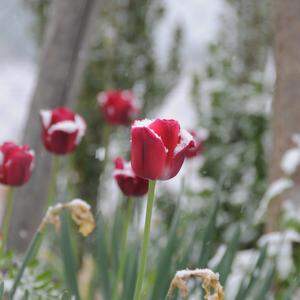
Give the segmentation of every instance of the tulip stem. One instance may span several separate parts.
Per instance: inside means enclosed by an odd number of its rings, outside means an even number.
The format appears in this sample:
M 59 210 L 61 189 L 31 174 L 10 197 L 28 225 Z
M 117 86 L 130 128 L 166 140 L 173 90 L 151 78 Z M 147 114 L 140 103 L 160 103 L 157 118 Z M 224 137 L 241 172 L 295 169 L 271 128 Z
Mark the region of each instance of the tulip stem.
M 8 190 L 7 195 L 6 207 L 5 214 L 3 222 L 3 236 L 2 249 L 6 250 L 7 246 L 8 238 L 9 227 L 12 214 L 13 210 L 13 189 L 11 186 Z
M 21 266 L 15 278 L 12 289 L 9 293 L 9 299 L 12 300 L 19 284 L 25 269 L 27 265 L 32 259 L 37 252 L 41 242 L 43 236 L 43 232 L 39 229 L 40 230 L 37 230 L 27 250 L 23 261 Z
M 101 194 L 103 186 L 102 178 L 103 179 L 107 163 L 109 159 L 109 147 L 111 131 L 111 127 L 109 125 L 105 125 L 103 129 L 103 133 L 102 134 L 103 138 L 103 142 L 104 156 L 102 161 L 101 162 L 101 171 L 100 171 L 98 187 L 97 192 L 97 201 L 99 205 L 99 203 L 102 195 Z
M 149 180 L 149 187 L 147 203 L 146 216 L 144 228 L 144 233 L 141 253 L 140 258 L 138 274 L 135 289 L 134 296 L 134 300 L 141 300 L 142 298 L 142 289 L 143 281 L 145 274 L 146 267 L 147 261 L 148 246 L 150 237 L 150 232 L 151 222 L 152 212 L 155 195 L 155 187 L 156 181 Z
M 125 268 L 126 262 L 126 254 L 127 254 L 126 250 L 127 242 L 128 230 L 130 222 L 132 218 L 133 205 L 134 203 L 133 199 L 129 197 L 127 200 L 127 205 L 126 210 L 125 221 L 123 229 L 121 242 L 120 253 L 121 254 L 119 264 L 118 271 L 116 279 L 114 283 L 113 293 L 112 300 L 114 300 L 118 299 L 118 293 L 119 289 L 118 288 L 120 283 L 121 283 Z

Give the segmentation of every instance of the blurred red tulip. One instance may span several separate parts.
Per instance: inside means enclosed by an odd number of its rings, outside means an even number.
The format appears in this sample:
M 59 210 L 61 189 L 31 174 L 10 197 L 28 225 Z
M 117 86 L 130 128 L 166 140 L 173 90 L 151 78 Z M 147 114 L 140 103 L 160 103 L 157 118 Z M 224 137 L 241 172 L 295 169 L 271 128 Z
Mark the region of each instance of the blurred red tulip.
M 80 142 L 85 132 L 86 128 L 86 124 L 83 118 L 77 114 L 73 113 L 70 109 L 64 107 L 60 107 L 53 110 L 43 110 L 40 112 L 42 123 L 42 137 L 45 148 L 49 151 L 56 154 L 66 154 L 74 151 L 77 146 Z
M 30 149 L 28 145 L 20 146 L 17 145 L 12 142 L 6 142 L 0 146 L 0 183 L 7 185 L 14 186 L 19 186 L 25 184 L 30 178 L 34 165 L 35 156 L 34 151 Z
M 132 169 L 130 162 L 125 161 L 123 158 L 119 157 L 115 159 L 115 164 L 114 177 L 119 187 L 126 196 L 135 196 L 133 197 L 141 196 L 145 195 L 148 191 L 148 180 L 141 178 L 137 176 L 136 175 Z
M 123 125 L 127 126 L 131 124 L 136 118 L 139 113 L 139 110 L 135 104 L 135 100 L 134 96 L 132 92 L 127 90 L 107 90 L 109 91 L 99 93 L 97 97 L 98 103 L 101 111 L 107 123 L 114 125 Z
M 198 130 L 189 130 L 189 133 L 193 136 L 195 143 L 194 147 L 191 147 L 191 148 L 187 150 L 186 157 L 188 158 L 192 158 L 197 156 L 203 153 L 204 147 L 204 143 L 208 137 L 208 132 L 206 129 L 202 128 Z
M 188 149 L 194 146 L 194 141 L 192 136 L 186 130 L 180 129 L 179 123 L 175 120 L 156 119 L 155 121 L 145 119 L 141 121 L 135 121 L 131 130 L 131 160 L 133 169 L 137 175 L 143 178 L 154 180 L 167 180 L 172 178 L 177 175 L 184 161 Z

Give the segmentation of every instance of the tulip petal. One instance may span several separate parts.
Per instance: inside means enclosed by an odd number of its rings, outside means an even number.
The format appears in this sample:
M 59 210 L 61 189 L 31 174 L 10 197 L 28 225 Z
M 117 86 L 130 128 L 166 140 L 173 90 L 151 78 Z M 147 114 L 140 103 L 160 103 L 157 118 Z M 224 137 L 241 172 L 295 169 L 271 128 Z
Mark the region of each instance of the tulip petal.
M 161 138 L 152 130 L 144 125 L 150 121 L 136 121 L 132 127 L 131 132 L 131 161 L 132 167 L 137 176 L 147 179 L 155 180 L 159 178 L 163 171 L 167 155 L 167 150 L 164 145 Z
M 169 119 L 171 120 L 161 119 L 157 119 L 148 126 L 157 133 L 161 138 L 165 146 L 168 150 L 168 155 L 172 155 L 173 152 L 177 145 L 179 141 L 180 126 L 178 122 L 175 120 Z
M 180 132 L 180 142 L 176 147 L 174 151 L 174 156 L 172 157 L 168 157 L 163 174 L 160 178 L 162 180 L 167 180 L 172 178 L 177 175 L 181 168 L 185 158 L 187 152 L 190 147 L 194 146 L 194 140 L 191 134 L 189 133 L 185 130 L 181 129 Z

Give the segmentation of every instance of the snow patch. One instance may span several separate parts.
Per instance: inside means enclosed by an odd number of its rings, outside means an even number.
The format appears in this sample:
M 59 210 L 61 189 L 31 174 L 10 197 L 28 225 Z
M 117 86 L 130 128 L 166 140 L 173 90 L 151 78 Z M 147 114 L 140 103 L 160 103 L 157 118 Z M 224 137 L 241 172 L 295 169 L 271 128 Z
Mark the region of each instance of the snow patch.
M 288 277 L 290 273 L 294 270 L 293 256 L 292 249 L 293 251 L 292 243 L 300 243 L 300 234 L 295 231 L 291 230 L 287 230 L 280 232 L 274 232 L 264 235 L 259 239 L 258 244 L 261 247 L 267 245 L 268 255 L 276 259 L 276 265 L 280 278 L 284 280 Z
M 48 127 L 49 129 L 50 123 L 51 125 L 52 112 L 49 110 L 41 110 L 40 113 L 41 118 L 43 126 L 47 129 Z
M 78 128 L 77 124 L 73 121 L 68 120 L 66 121 L 62 121 L 55 124 L 54 124 L 49 128 L 48 133 L 51 134 L 56 131 L 62 131 L 70 134 L 75 132 L 79 129 Z
M 293 148 L 288 150 L 284 153 L 284 154 L 281 161 L 281 167 L 285 174 L 290 175 L 294 174 L 298 167 L 300 163 L 300 148 Z
M 190 133 L 186 130 L 182 129 L 180 131 L 180 135 L 181 139 L 179 144 L 178 144 L 174 150 L 174 155 L 176 155 L 186 148 L 194 139 Z
M 269 204 L 271 200 L 277 196 L 278 196 L 288 189 L 290 189 L 294 184 L 292 180 L 287 178 L 280 178 L 274 182 L 270 185 L 262 199 L 254 217 L 254 222 L 257 223 L 261 222 L 261 221 L 267 210 Z
M 82 139 L 85 133 L 86 129 L 86 124 L 84 120 L 81 116 L 77 115 L 75 115 L 75 122 L 77 126 L 78 130 L 78 133 L 76 139 L 76 144 L 78 145 Z

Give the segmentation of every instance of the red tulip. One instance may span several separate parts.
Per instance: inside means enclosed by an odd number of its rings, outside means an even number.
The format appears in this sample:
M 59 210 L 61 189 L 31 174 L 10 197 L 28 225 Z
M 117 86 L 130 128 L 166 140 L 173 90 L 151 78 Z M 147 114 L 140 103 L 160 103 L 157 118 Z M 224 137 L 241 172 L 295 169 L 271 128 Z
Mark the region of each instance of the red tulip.
M 166 180 L 172 178 L 177 175 L 184 161 L 188 149 L 194 146 L 194 142 L 193 138 L 186 130 L 180 129 L 179 123 L 175 120 L 156 119 L 155 121 L 145 119 L 141 121 L 135 121 L 131 129 L 131 160 L 133 169 L 137 175 L 143 178 L 154 180 Z
M 82 117 L 77 114 L 73 113 L 70 109 L 64 107 L 60 107 L 53 110 L 43 110 L 40 112 L 42 124 L 42 137 L 45 148 L 49 151 L 56 154 L 66 154 L 74 151 L 77 146 L 80 142 L 85 132 L 86 128 L 86 124 Z
M 20 146 L 17 145 L 12 142 L 6 142 L 0 146 L 0 183 L 12 186 L 19 186 L 25 184 L 30 178 L 34 165 L 35 156 L 34 151 L 30 149 L 28 145 Z
M 208 132 L 206 129 L 202 128 L 201 129 L 197 131 L 193 130 L 189 130 L 190 134 L 193 136 L 195 143 L 194 147 L 192 147 L 187 151 L 186 156 L 188 158 L 192 158 L 203 153 L 204 147 L 204 143 L 208 136 Z
M 135 104 L 134 96 L 132 92 L 127 90 L 109 90 L 98 94 L 97 98 L 100 109 L 106 121 L 107 122 L 112 125 L 123 125 L 128 126 L 134 121 L 138 114 L 139 110 Z
M 141 196 L 147 193 L 148 189 L 148 180 L 141 178 L 137 176 L 136 175 L 132 169 L 130 162 L 125 161 L 123 158 L 119 157 L 115 160 L 115 164 L 114 177 L 119 187 L 126 196 Z

